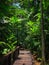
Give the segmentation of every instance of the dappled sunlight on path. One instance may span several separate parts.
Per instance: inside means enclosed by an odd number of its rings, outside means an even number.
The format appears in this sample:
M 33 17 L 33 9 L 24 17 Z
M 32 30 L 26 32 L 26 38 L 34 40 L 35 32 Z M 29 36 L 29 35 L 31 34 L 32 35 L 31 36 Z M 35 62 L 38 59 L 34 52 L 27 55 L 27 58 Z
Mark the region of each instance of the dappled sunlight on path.
M 24 50 L 20 50 L 20 53 L 17 60 L 16 59 L 13 65 L 34 65 L 32 63 L 32 59 L 30 51 Z

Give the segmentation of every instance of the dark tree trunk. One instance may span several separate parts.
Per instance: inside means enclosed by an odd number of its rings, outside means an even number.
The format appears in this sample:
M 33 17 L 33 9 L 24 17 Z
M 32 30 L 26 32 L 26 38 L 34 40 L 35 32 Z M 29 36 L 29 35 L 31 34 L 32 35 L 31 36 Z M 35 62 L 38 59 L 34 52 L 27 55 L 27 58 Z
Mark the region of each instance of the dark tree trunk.
M 41 14 L 41 34 L 42 46 L 42 65 L 45 65 L 45 41 L 44 30 L 44 20 L 43 16 L 44 18 L 43 13 L 43 7 L 42 0 L 40 0 L 40 4 Z

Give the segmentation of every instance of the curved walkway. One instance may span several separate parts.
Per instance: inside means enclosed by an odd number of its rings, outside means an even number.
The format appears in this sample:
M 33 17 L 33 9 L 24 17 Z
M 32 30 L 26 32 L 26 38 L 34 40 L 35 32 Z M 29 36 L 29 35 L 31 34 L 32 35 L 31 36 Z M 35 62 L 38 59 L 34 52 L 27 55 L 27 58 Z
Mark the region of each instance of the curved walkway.
M 24 50 L 20 50 L 19 55 L 17 61 L 16 59 L 13 65 L 35 65 L 32 63 L 32 59 L 30 51 Z

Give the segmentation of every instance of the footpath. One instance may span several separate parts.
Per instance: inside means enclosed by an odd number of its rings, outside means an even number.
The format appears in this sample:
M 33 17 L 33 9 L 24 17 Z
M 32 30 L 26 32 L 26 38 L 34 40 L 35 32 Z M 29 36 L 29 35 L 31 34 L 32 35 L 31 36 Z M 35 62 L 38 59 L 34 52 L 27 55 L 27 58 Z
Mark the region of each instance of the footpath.
M 30 52 L 31 51 L 25 50 L 20 50 L 18 58 L 16 59 L 13 65 L 34 65 L 32 58 L 32 56 Z

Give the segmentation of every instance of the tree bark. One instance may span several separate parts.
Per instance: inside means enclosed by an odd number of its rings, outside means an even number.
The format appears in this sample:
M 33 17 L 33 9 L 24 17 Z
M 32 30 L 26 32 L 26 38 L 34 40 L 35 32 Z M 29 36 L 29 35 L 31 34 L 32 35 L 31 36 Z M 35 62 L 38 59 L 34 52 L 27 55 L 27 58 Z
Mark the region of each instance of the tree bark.
M 42 0 L 40 0 L 40 5 L 41 17 L 41 34 L 42 46 L 42 65 L 45 65 L 45 41 L 44 30 L 44 20 L 43 11 L 43 7 Z

